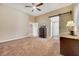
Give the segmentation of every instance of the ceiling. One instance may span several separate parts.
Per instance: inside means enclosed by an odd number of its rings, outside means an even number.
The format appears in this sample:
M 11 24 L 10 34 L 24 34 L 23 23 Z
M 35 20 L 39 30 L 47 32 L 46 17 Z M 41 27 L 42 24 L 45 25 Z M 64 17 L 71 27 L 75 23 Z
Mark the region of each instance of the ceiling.
M 39 8 L 43 10 L 41 11 L 37 11 L 36 9 L 33 13 L 32 10 L 32 8 L 28 8 L 24 6 L 31 6 L 33 4 L 29 3 L 3 3 L 5 4 L 1 4 L 9 7 L 12 7 L 22 11 L 29 14 L 30 15 L 34 16 L 38 16 L 46 13 L 52 11 L 66 6 L 71 5 L 71 3 L 45 3 L 41 6 Z

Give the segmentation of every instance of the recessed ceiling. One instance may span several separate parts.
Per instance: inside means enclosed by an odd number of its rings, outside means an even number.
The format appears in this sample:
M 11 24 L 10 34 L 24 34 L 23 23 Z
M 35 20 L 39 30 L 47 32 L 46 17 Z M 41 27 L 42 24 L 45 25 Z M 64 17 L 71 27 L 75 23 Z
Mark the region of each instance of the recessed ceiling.
M 32 6 L 32 4 L 30 3 L 3 3 L 5 4 L 1 4 L 9 7 L 12 7 L 22 11 L 29 14 L 30 15 L 34 16 L 38 16 L 46 13 L 52 11 L 66 6 L 71 5 L 71 3 L 45 3 L 41 6 L 39 8 L 43 11 L 39 11 L 35 10 L 36 11 L 32 12 L 32 8 L 24 7 L 27 6 Z

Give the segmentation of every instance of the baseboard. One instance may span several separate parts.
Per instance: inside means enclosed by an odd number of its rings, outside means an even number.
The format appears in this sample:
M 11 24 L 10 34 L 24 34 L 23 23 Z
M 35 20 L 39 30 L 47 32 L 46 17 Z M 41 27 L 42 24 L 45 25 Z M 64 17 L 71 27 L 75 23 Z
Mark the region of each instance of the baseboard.
M 22 38 L 29 37 L 29 35 L 25 36 L 22 36 L 10 39 L 5 39 L 7 40 L 0 41 L 0 43 L 6 42 L 14 40 L 17 40 Z

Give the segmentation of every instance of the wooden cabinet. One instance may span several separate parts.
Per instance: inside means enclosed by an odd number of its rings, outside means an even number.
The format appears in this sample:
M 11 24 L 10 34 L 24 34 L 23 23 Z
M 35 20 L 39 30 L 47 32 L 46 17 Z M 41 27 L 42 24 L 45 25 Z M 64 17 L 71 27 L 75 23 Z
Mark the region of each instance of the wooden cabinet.
M 79 39 L 70 38 L 64 37 L 60 37 L 60 52 L 62 55 L 69 56 L 79 56 Z

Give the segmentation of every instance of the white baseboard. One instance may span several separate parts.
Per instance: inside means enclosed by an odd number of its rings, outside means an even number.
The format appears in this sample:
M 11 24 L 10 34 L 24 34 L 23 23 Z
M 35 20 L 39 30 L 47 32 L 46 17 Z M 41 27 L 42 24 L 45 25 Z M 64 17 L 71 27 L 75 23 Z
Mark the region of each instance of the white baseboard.
M 0 43 L 6 42 L 14 40 L 17 40 L 22 38 L 29 37 L 29 35 L 25 36 L 22 36 L 10 39 L 5 39 L 7 40 L 0 41 Z

